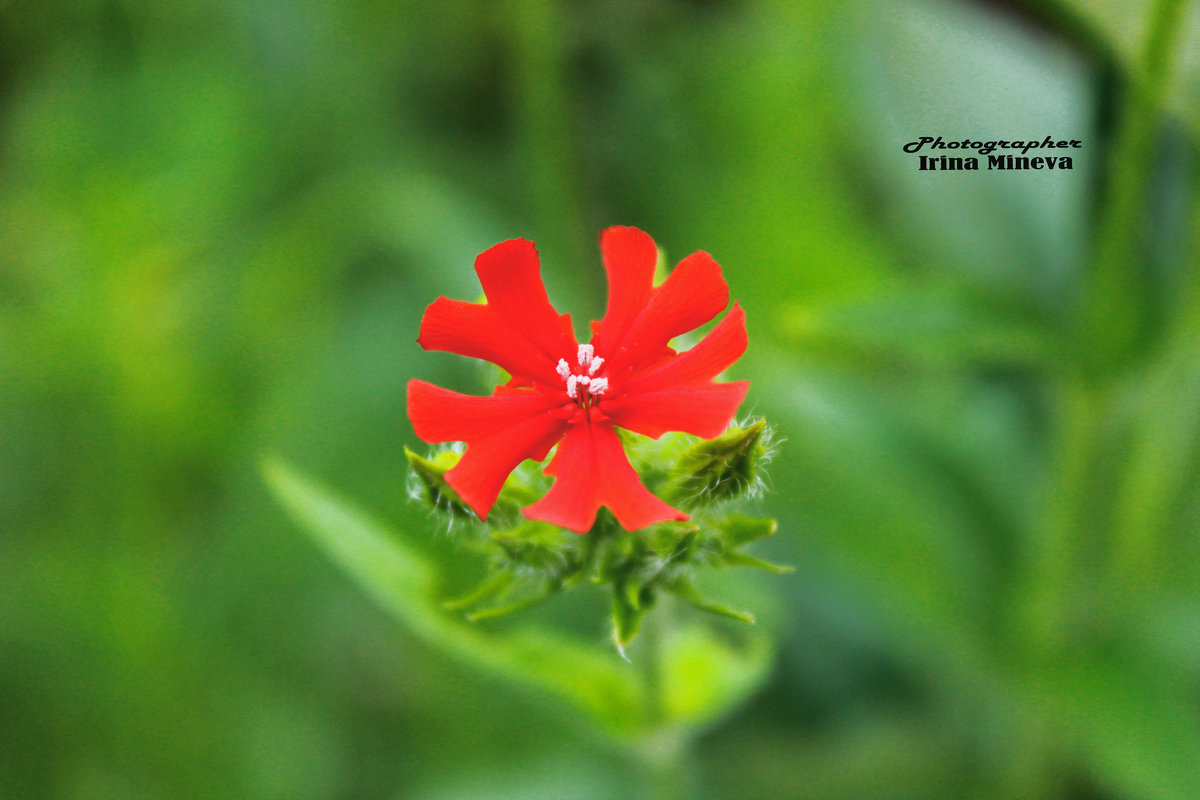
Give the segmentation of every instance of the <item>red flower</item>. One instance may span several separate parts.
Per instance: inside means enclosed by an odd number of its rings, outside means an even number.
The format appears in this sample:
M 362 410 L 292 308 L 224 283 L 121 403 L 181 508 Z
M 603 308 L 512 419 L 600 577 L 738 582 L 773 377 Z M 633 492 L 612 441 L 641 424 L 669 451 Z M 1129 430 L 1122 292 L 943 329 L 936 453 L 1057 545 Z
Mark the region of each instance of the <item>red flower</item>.
M 728 306 L 728 288 L 715 261 L 704 251 L 685 257 L 660 287 L 652 284 L 658 252 L 651 237 L 636 228 L 611 227 L 601 235 L 601 249 L 610 287 L 605 318 L 592 326 L 592 342 L 580 345 L 575 339 L 569 315 L 559 315 L 550 304 L 540 277 L 538 256 L 533 243 L 520 239 L 505 241 L 482 253 L 474 264 L 488 302 L 479 305 L 440 297 L 426 309 L 418 341 L 424 349 L 448 351 L 493 362 L 513 377 L 488 397 L 467 396 L 415 379 L 408 384 L 408 412 L 417 436 L 428 442 L 465 441 L 468 448 L 457 465 L 446 473 L 446 480 L 472 509 L 485 519 L 509 474 L 525 459 L 542 460 L 556 443 L 557 452 L 544 472 L 556 478 L 547 495 L 524 510 L 527 516 L 583 533 L 591 527 L 600 506 L 607 506 L 626 530 L 688 517 L 648 492 L 628 460 L 616 431 L 617 426 L 655 438 L 670 430 L 711 438 L 723 433 L 747 391 L 748 382 L 714 383 L 713 378 L 740 357 L 747 345 L 744 311 L 737 305 L 697 346 L 678 354 L 667 345 L 670 340 L 707 322 Z

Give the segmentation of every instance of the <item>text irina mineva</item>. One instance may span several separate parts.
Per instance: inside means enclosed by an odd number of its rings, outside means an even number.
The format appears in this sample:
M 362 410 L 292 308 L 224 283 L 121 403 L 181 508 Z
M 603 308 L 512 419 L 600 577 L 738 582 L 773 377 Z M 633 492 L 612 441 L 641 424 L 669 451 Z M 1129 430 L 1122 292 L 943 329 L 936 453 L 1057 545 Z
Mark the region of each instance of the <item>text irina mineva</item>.
M 967 139 L 946 141 L 941 137 L 922 136 L 918 139 L 907 143 L 902 148 L 906 153 L 915 154 L 926 148 L 930 151 L 943 150 L 973 150 L 978 152 L 978 156 L 987 156 L 987 169 L 1012 170 L 1036 169 L 1073 169 L 1073 158 L 1067 155 L 1027 156 L 1028 151 L 1032 149 L 1044 150 L 1082 148 L 1082 141 L 1074 139 L 1055 140 L 1050 135 L 1041 140 L 994 140 L 984 141 Z M 944 155 L 920 154 L 917 170 L 980 170 L 980 158 L 975 155 Z M 998 149 L 1019 150 L 1022 155 L 1002 154 L 993 154 Z

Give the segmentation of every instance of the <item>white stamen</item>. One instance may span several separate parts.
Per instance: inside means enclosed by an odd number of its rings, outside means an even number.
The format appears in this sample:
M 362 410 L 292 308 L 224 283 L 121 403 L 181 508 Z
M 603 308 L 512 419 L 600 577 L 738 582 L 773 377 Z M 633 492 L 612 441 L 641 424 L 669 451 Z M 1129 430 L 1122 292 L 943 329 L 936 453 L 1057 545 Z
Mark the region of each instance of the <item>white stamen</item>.
M 603 358 L 595 357 L 593 345 L 588 344 L 578 345 L 577 359 L 580 367 L 587 370 L 587 374 L 572 374 L 572 368 L 566 359 L 560 359 L 557 364 L 556 371 L 565 382 L 568 397 L 574 400 L 579 398 L 579 386 L 587 389 L 590 395 L 595 396 L 603 395 L 608 389 L 608 379 L 593 377 L 601 368 L 604 362 Z

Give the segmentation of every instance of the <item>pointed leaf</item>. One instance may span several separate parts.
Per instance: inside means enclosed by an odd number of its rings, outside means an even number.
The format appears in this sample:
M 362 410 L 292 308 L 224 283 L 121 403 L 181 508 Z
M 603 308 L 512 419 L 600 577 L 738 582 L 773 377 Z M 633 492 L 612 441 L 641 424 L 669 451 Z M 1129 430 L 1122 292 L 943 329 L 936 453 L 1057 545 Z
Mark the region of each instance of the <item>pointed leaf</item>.
M 714 614 L 727 617 L 752 624 L 756 621 L 754 616 L 748 612 L 738 611 L 727 606 L 704 598 L 690 581 L 681 579 L 672 583 L 668 588 L 673 594 L 687 602 L 694 607 Z
M 731 549 L 735 549 L 751 542 L 771 536 L 777 532 L 778 524 L 774 519 L 762 518 L 753 518 L 740 515 L 730 515 L 721 520 L 718 524 L 723 533 L 722 539 Z
M 787 565 L 780 565 L 740 552 L 729 552 L 724 557 L 725 566 L 739 566 L 759 569 L 774 574 L 790 574 L 794 572 L 794 567 Z
M 1142 659 L 1130 648 L 1117 656 L 1106 658 L 1086 654 L 1054 662 L 1035 676 L 1035 683 L 1028 687 L 1031 696 L 1049 702 L 1056 719 L 1065 725 L 1076 751 L 1098 780 L 1116 796 L 1164 800 L 1200 797 L 1200 771 L 1196 767 L 1200 747 L 1200 716 L 1195 712 L 1194 693 L 1173 675 L 1163 673 L 1161 663 Z
M 481 669 L 521 683 L 534 685 L 573 704 L 615 736 L 633 736 L 646 729 L 646 688 L 644 680 L 612 658 L 572 640 L 530 627 L 503 634 L 489 633 L 444 611 L 436 594 L 440 581 L 436 569 L 426 556 L 405 545 L 376 522 L 324 488 L 274 458 L 263 463 L 263 474 L 290 517 L 356 582 L 415 635 Z
M 616 644 L 621 650 L 633 640 L 639 630 L 645 611 L 641 606 L 639 594 L 640 587 L 631 583 L 615 584 L 612 596 L 612 617 L 614 625 Z
M 462 596 L 443 602 L 442 607 L 449 611 L 461 611 L 476 605 L 489 599 L 506 589 L 514 582 L 514 575 L 510 572 L 503 571 L 492 574 L 473 590 Z

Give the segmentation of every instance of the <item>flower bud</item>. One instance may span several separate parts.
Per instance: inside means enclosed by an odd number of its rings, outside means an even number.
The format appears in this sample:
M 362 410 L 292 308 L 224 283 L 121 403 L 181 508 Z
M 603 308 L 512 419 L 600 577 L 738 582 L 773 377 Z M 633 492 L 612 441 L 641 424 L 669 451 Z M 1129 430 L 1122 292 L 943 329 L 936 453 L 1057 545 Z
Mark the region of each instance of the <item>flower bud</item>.
M 747 426 L 735 425 L 722 435 L 713 440 L 697 442 L 681 454 L 675 466 L 672 492 L 685 507 L 695 508 L 719 502 L 736 499 L 759 490 L 762 484 L 761 474 L 763 466 L 768 463 L 773 452 L 771 445 L 771 430 L 767 428 L 764 419 Z
M 409 494 L 415 500 L 424 500 L 427 505 L 435 511 L 447 515 L 453 520 L 478 520 L 477 516 L 461 499 L 455 491 L 444 479 L 444 475 L 457 464 L 460 454 L 452 450 L 445 450 L 429 458 L 421 457 L 406 447 L 404 451 L 415 480 L 410 481 Z

